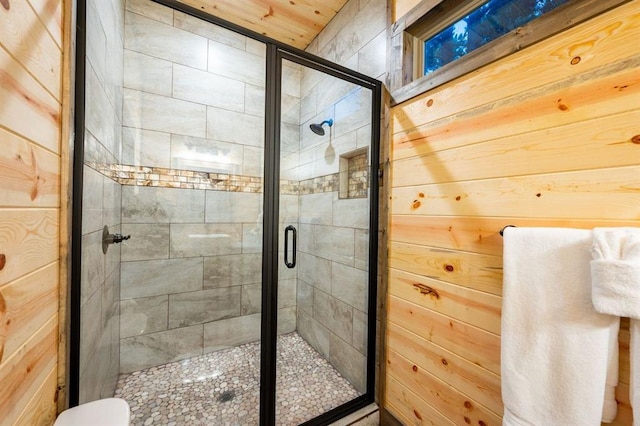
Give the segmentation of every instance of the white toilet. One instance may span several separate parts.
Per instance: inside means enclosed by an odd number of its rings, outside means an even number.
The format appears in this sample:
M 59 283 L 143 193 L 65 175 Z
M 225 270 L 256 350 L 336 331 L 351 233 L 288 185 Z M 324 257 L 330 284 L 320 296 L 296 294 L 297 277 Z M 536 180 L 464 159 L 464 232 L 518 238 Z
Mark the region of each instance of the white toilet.
M 53 426 L 129 426 L 130 418 L 130 409 L 128 404 L 125 400 L 118 398 L 108 398 L 85 403 L 80 405 L 66 410 L 59 415 Z

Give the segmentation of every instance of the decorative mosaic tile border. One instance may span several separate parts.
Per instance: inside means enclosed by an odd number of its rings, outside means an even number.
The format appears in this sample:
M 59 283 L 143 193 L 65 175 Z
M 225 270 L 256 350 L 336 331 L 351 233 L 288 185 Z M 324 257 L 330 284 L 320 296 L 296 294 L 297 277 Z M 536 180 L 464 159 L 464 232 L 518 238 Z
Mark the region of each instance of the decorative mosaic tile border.
M 327 175 L 299 181 L 298 186 L 298 194 L 303 195 L 339 191 L 339 173 L 335 173 Z
M 123 185 L 191 189 L 211 190 L 233 192 L 261 193 L 263 189 L 263 181 L 262 177 L 185 170 L 164 168 L 115 164 L 86 163 L 93 168 L 104 175 Z M 339 191 L 339 173 L 326 175 L 300 181 L 288 180 L 280 180 L 280 187 L 281 193 L 287 195 L 303 195 Z M 359 182 L 359 188 L 363 188 L 365 192 L 368 185 L 365 171 L 363 176 L 357 176 L 360 181 L 364 178 L 364 182 Z
M 106 165 L 93 164 L 89 165 L 106 176 L 123 185 L 192 189 L 212 190 L 234 192 L 245 192 L 258 193 L 262 192 L 263 184 L 261 177 L 250 176 L 221 173 L 214 173 L 174 169 L 116 164 Z

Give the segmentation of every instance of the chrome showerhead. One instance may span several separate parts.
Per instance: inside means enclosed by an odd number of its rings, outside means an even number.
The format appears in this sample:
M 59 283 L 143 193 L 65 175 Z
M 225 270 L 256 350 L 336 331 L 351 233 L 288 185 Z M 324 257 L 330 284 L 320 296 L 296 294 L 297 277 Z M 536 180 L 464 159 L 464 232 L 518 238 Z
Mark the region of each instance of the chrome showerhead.
M 310 129 L 316 134 L 321 135 L 321 136 L 325 134 L 324 128 L 322 126 L 326 124 L 330 127 L 333 125 L 333 119 L 328 119 L 330 120 L 326 120 L 319 124 L 310 124 Z

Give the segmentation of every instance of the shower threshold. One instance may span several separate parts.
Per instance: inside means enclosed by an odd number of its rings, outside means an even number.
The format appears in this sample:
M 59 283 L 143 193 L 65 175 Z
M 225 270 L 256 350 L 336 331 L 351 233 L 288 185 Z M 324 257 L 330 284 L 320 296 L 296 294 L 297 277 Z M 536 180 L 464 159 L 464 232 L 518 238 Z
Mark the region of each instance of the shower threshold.
M 131 425 L 257 425 L 259 413 L 260 342 L 247 344 L 123 375 L 119 379 L 115 395 L 128 401 L 132 411 Z M 297 425 L 351 400 L 360 395 L 355 388 L 303 339 L 294 332 L 277 337 L 277 398 L 276 417 L 279 425 Z

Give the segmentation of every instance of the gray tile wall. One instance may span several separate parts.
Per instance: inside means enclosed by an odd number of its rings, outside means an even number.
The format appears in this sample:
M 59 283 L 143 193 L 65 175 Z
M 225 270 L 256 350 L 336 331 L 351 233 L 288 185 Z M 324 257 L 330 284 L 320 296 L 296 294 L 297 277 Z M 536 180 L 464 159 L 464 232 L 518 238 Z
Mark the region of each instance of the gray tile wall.
M 133 236 L 122 244 L 121 339 L 121 372 L 129 372 L 260 339 L 262 218 L 262 193 L 251 193 L 138 186 L 124 186 L 122 190 L 122 232 Z M 127 0 L 125 21 L 123 164 L 262 177 L 264 133 L 264 45 L 147 0 Z M 296 329 L 296 276 L 283 271 L 278 304 L 280 320 L 279 332 L 290 332 Z M 296 130 L 288 136 L 291 150 L 297 149 L 299 90 L 287 95 L 287 116 Z M 284 199 L 282 210 L 288 218 L 297 218 L 297 197 Z M 300 75 L 293 67 L 286 70 L 287 79 L 298 88 Z
M 261 176 L 264 123 L 265 46 L 240 35 L 146 0 L 128 0 L 125 17 L 124 132 L 123 163 L 133 165 L 164 167 L 209 172 Z
M 366 385 L 366 340 L 368 289 L 368 199 L 348 200 L 338 198 L 338 192 L 300 196 L 300 218 L 297 296 L 298 331 L 314 348 L 327 357 L 330 363 L 358 389 L 363 392 Z M 349 204 L 357 200 L 359 204 Z
M 124 11 L 123 1 L 115 0 L 107 2 L 100 0 L 88 0 L 87 6 L 86 107 L 85 136 L 85 163 L 83 173 L 83 213 L 82 236 L 80 382 L 80 403 L 113 396 L 119 372 L 119 341 L 120 249 L 112 245 L 106 255 L 101 251 L 103 225 L 108 225 L 111 233 L 120 232 L 121 186 L 98 171 L 96 165 L 116 164 L 121 162 Z

